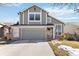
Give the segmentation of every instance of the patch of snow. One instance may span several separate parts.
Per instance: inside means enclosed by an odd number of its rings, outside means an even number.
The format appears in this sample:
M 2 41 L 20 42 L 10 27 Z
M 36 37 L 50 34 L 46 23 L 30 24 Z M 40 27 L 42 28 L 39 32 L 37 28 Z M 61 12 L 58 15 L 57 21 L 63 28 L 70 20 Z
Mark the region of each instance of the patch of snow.
M 57 40 L 53 40 L 52 43 L 53 45 L 58 44 L 60 44 L 63 43 Z
M 4 26 L 0 25 L 0 28 Z
M 58 48 L 63 50 L 68 51 L 68 52 L 70 55 L 71 56 L 79 56 L 79 49 L 76 49 L 69 46 L 64 45 L 60 45 L 59 47 L 58 45 Z
M 7 42 L 5 41 L 0 41 L 0 44 L 5 43 Z

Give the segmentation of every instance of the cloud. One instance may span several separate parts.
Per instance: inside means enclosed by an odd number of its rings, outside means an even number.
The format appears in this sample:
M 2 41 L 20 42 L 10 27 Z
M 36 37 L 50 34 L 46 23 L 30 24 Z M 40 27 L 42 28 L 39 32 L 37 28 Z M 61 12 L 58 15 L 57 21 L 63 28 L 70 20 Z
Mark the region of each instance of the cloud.
M 48 11 L 50 15 L 57 16 L 61 16 L 70 14 L 74 13 L 74 10 L 70 9 L 64 9 L 66 8 L 60 9 L 55 8 L 57 9 L 47 8 L 45 9 Z
M 0 3 L 0 6 L 9 6 L 10 7 L 14 6 L 15 7 L 21 5 L 21 3 Z
M 6 18 L 5 18 L 1 20 L 0 21 L 0 22 L 4 22 L 5 24 L 5 22 L 10 23 L 17 23 L 15 22 L 19 21 L 18 17 L 13 18 L 9 17 L 8 17 Z
M 55 8 L 48 7 L 50 8 L 44 8 L 50 13 L 48 14 L 56 18 L 65 22 L 72 21 L 79 21 L 79 15 L 78 17 L 79 14 L 74 12 L 74 10 L 72 9 L 68 9 L 67 6 L 61 9 L 57 7 Z

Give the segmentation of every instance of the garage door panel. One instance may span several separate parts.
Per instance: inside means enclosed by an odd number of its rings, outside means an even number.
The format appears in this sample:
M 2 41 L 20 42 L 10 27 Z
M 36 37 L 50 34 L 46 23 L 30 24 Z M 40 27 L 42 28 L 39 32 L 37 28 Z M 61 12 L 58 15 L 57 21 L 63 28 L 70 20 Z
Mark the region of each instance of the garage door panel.
M 23 28 L 22 31 L 22 39 L 35 40 L 41 40 L 45 39 L 45 32 L 44 28 Z

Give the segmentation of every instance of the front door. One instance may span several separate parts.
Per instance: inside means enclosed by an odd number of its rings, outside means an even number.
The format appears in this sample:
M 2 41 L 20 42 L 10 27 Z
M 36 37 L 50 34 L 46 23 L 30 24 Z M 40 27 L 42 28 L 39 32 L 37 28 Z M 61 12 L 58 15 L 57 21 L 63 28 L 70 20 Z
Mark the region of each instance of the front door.
M 53 39 L 53 27 L 47 27 L 47 39 L 49 40 Z

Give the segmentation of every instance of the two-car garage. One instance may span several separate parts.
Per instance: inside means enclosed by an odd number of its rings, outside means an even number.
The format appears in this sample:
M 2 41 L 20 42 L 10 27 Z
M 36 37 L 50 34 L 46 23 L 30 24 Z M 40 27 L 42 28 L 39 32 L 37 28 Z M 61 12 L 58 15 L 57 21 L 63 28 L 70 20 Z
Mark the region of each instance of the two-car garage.
M 13 31 L 15 32 L 15 31 L 19 33 L 17 35 L 19 37 L 19 39 L 21 39 L 21 40 L 45 40 L 46 39 L 46 27 L 45 26 L 18 26 L 16 27 L 18 30 Z M 15 27 L 12 27 L 15 28 Z M 19 31 L 18 31 L 19 30 Z M 15 35 L 15 34 L 14 35 Z M 16 36 L 15 37 L 16 37 Z
M 40 27 L 42 28 L 38 27 L 28 27 L 24 28 L 20 28 L 20 32 L 21 32 L 20 38 L 26 40 L 24 39 L 28 40 L 26 39 L 31 40 L 41 40 L 45 39 L 45 27 Z

